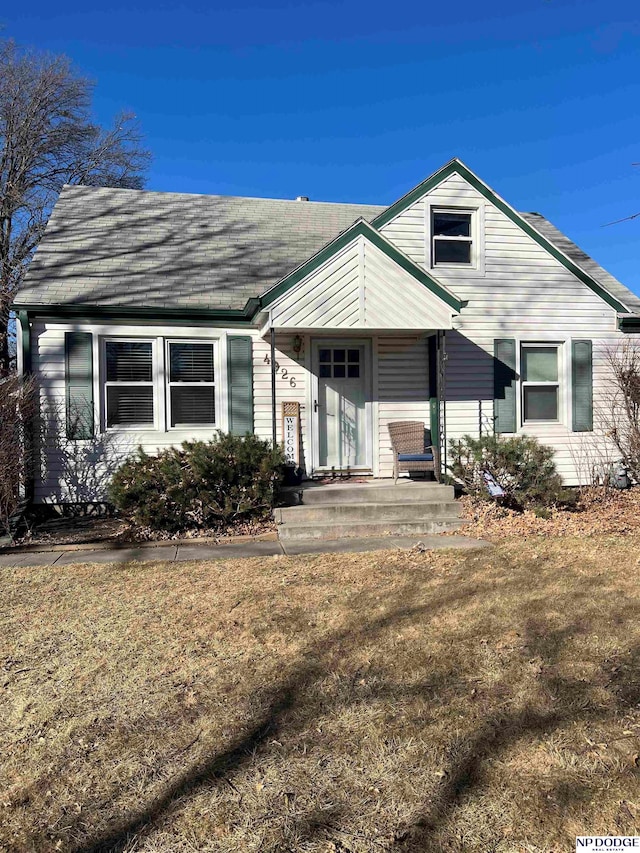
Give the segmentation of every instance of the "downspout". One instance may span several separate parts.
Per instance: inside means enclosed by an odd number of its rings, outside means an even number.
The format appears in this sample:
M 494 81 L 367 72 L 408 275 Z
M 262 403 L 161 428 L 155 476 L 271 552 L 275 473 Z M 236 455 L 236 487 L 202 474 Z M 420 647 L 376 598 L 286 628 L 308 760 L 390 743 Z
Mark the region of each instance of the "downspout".
M 35 493 L 34 468 L 35 444 L 34 438 L 35 434 L 35 423 L 32 421 L 24 425 L 25 460 L 29 460 L 25 464 L 24 496 L 29 505 L 33 504 Z M 19 309 L 17 316 L 21 331 L 22 366 L 21 375 L 23 379 L 32 375 L 32 361 L 31 334 L 28 311 Z M 28 445 L 31 452 L 27 453 L 26 449 Z
M 26 376 L 31 374 L 32 370 L 31 338 L 28 312 L 21 309 L 18 313 L 18 320 L 20 324 L 21 330 L 22 358 L 22 375 Z
M 272 413 L 272 438 L 273 446 L 275 449 L 277 442 L 277 438 L 276 385 L 276 359 L 275 355 L 276 351 L 275 344 L 275 330 L 271 325 L 270 334 L 271 358 L 271 391 Z

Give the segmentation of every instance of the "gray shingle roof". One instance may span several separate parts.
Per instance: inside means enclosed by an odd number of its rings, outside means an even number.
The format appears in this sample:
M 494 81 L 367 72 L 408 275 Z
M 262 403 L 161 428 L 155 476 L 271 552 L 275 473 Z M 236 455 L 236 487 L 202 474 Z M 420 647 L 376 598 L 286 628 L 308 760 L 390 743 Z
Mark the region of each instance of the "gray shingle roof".
M 640 297 L 637 296 L 602 267 L 567 237 L 549 221 L 538 213 L 521 213 L 522 217 L 532 225 L 545 237 L 605 288 L 610 293 L 626 306 L 634 313 L 640 313 Z
M 369 221 L 387 208 L 383 206 L 199 195 L 104 188 L 64 186 L 16 301 L 22 305 L 62 305 L 183 309 L 242 309 L 248 299 L 259 296 L 361 217 Z M 538 213 L 522 213 L 525 219 L 635 313 L 640 313 L 640 299 L 631 292 Z
M 220 309 L 243 308 L 248 298 L 257 297 L 361 217 L 371 219 L 385 208 L 380 206 L 198 195 L 104 188 L 65 186 L 53 211 L 44 236 L 30 266 L 16 303 L 30 305 L 95 305 L 113 307 L 143 307 Z

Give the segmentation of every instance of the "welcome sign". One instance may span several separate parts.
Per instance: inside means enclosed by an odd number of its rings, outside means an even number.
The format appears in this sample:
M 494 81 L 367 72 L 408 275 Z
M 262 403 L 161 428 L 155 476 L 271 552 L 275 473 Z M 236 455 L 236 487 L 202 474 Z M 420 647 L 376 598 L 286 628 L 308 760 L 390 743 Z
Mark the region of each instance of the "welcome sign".
M 285 458 L 287 463 L 299 468 L 300 460 L 300 444 L 299 440 L 300 432 L 300 406 L 298 402 L 282 402 L 282 409 L 283 431 L 283 442 Z

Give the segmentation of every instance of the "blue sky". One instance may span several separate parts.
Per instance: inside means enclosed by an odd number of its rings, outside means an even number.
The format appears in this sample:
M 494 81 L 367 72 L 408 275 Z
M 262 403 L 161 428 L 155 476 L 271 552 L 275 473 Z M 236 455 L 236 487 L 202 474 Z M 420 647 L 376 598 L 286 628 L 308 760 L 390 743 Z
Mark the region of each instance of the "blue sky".
M 604 224 L 640 211 L 640 139 L 640 14 L 636 3 L 598 0 L 460 0 L 456 3 L 415 2 L 262 0 L 184 0 L 180 4 L 143 0 L 59 0 L 55 3 L 36 0 L 0 14 L 5 33 L 22 43 L 70 55 L 80 70 L 96 81 L 95 107 L 99 120 L 106 122 L 122 107 L 136 111 L 155 159 L 147 184 L 151 189 L 292 198 L 300 194 L 319 200 L 390 203 L 455 155 L 518 209 L 540 211 L 631 288 L 640 294 L 640 219 L 609 227 Z

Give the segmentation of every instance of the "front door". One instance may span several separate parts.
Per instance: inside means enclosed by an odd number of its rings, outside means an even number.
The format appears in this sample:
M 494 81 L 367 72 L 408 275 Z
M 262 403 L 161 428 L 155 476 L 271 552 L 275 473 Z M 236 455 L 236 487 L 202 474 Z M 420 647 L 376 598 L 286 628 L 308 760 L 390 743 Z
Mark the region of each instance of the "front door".
M 316 385 L 313 403 L 315 432 L 315 469 L 371 469 L 371 428 L 370 359 L 370 343 L 366 341 L 344 341 L 316 340 L 313 347 L 313 369 Z

